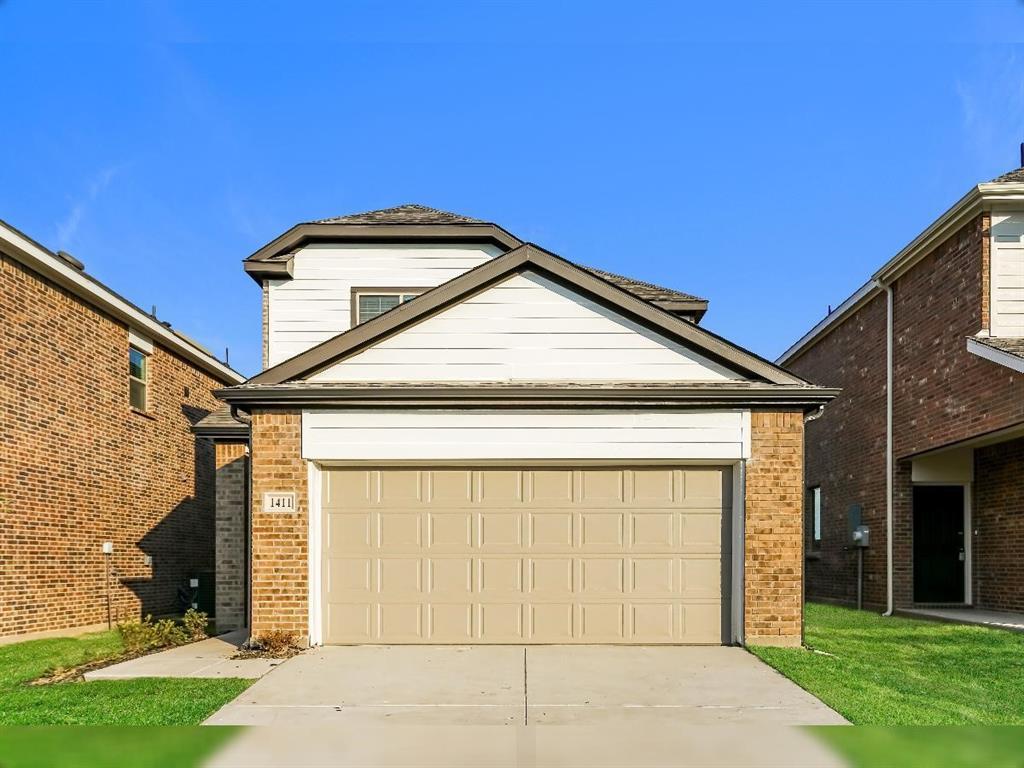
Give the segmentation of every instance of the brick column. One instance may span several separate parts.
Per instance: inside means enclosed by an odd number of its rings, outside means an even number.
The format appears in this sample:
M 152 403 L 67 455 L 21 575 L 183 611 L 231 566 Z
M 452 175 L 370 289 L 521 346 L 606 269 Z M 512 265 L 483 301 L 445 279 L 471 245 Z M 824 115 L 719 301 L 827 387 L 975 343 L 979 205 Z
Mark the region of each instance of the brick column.
M 803 446 L 804 424 L 802 412 L 780 412 L 754 411 L 751 415 L 751 459 L 746 463 L 745 536 L 744 633 L 747 644 L 799 646 L 802 641 L 803 606 L 802 582 L 803 574 Z
M 247 474 L 247 444 L 243 442 L 217 442 L 215 448 L 216 455 L 215 528 L 216 601 L 216 625 L 219 632 L 243 627 L 245 623 L 245 610 L 246 580 L 245 565 Z
M 252 414 L 251 435 L 252 490 L 252 632 L 255 637 L 268 630 L 293 631 L 302 642 L 308 641 L 308 537 L 307 466 L 301 455 L 301 414 L 297 412 L 256 412 Z M 269 492 L 295 492 L 296 512 L 264 511 L 262 507 L 263 494 Z

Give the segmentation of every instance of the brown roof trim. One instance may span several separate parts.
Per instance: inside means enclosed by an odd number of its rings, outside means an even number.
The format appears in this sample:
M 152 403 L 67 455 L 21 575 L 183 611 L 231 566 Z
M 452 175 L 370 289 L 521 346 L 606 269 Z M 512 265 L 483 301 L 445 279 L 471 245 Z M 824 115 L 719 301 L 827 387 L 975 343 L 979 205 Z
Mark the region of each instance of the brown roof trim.
M 568 383 L 564 385 L 528 386 L 431 386 L 399 387 L 335 386 L 243 386 L 217 390 L 218 397 L 240 408 L 300 406 L 333 407 L 481 407 L 485 408 L 550 407 L 765 407 L 814 409 L 829 402 L 838 395 L 840 390 L 807 386 L 738 385 L 733 387 L 718 385 L 703 386 L 685 385 L 646 386 L 641 388 L 624 384 L 588 388 Z
M 393 309 L 262 372 L 249 381 L 254 384 L 277 384 L 306 376 L 401 331 L 482 290 L 512 274 L 529 268 L 546 274 L 574 288 L 590 294 L 593 298 L 655 330 L 688 344 L 704 355 L 728 367 L 773 384 L 807 386 L 808 382 L 684 319 L 671 314 L 582 268 L 533 244 L 524 244 L 453 279 Z
M 322 241 L 342 242 L 346 241 L 373 242 L 465 242 L 492 243 L 508 250 L 521 246 L 523 242 L 499 226 L 491 223 L 423 224 L 358 224 L 336 223 L 302 223 L 293 227 L 249 256 L 243 263 L 246 272 L 258 281 L 270 277 L 291 276 L 291 252 L 311 242 Z M 287 265 L 287 273 L 275 264 L 279 262 Z

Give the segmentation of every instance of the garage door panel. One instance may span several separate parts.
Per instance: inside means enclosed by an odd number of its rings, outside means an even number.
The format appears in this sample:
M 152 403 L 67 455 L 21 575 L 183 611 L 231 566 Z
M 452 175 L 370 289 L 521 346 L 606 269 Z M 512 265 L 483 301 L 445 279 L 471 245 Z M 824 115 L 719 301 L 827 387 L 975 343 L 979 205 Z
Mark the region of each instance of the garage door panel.
M 624 546 L 625 514 L 618 512 L 585 512 L 580 514 L 580 534 L 579 549 L 584 550 L 621 550 Z
M 428 616 L 428 640 L 439 643 L 467 643 L 473 641 L 473 605 L 469 603 L 446 604 L 442 603 L 432 603 L 427 606 Z
M 480 603 L 477 608 L 478 622 L 478 631 L 477 638 L 485 642 L 500 643 L 516 643 L 525 640 L 524 623 L 524 610 L 525 606 L 521 603 L 495 603 Z
M 502 595 L 507 596 L 511 595 L 518 596 L 523 593 L 523 559 L 516 557 L 483 557 L 478 559 L 478 590 L 483 596 Z
M 624 594 L 625 570 L 625 563 L 623 558 L 604 557 L 598 558 L 591 558 L 583 557 L 578 560 L 580 593 L 588 597 L 599 596 L 612 596 L 620 598 Z
M 712 468 L 647 467 L 533 468 L 402 468 L 326 470 L 323 485 L 325 642 L 344 643 L 720 643 L 721 634 L 723 470 Z
M 377 547 L 382 550 L 396 549 L 409 550 L 418 550 L 422 543 L 422 515 L 418 512 L 404 512 L 380 513 L 376 514 L 377 524 Z
M 496 511 L 484 512 L 476 515 L 477 535 L 477 543 L 481 550 L 496 552 L 504 551 L 509 552 L 520 552 L 523 547 L 523 516 L 520 512 Z
M 692 603 L 680 605 L 680 618 L 679 637 L 682 642 L 689 643 L 711 644 L 721 642 L 721 609 L 719 603 L 715 602 L 707 603 Z
M 474 563 L 473 559 L 468 557 L 451 557 L 443 558 L 436 557 L 427 559 L 427 589 L 433 600 L 442 597 L 456 597 L 464 599 L 469 599 L 474 591 L 473 577 Z
M 427 546 L 432 549 L 439 549 L 447 547 L 466 548 L 472 546 L 473 515 L 468 512 L 459 512 L 429 513 L 427 519 L 428 529 Z
M 528 639 L 548 643 L 571 643 L 575 637 L 574 624 L 574 616 L 575 612 L 573 603 L 540 603 L 527 606 L 529 619 L 528 626 Z
M 532 599 L 540 600 L 554 598 L 563 599 L 573 594 L 574 576 L 574 559 L 570 557 L 550 557 L 546 558 L 532 558 L 528 561 L 527 570 L 528 577 L 527 590 Z

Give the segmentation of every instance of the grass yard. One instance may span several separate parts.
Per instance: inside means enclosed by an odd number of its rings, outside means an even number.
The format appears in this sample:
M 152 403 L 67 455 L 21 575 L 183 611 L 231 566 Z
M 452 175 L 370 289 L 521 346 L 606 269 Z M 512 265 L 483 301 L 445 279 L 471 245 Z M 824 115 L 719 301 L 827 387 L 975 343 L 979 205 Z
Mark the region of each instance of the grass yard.
M 237 729 L 221 727 L 44 727 L 0 727 L 0 765 L 4 768 L 50 768 L 57 766 L 68 768 L 153 768 L 160 765 L 169 768 L 197 768 L 221 745 L 237 733 Z
M 840 727 L 812 728 L 812 732 L 844 757 L 853 768 L 876 768 L 880 766 L 897 766 L 906 768 L 1021 768 L 1024 751 L 1024 729 L 996 726 L 929 727 L 921 726 L 887 727 L 867 726 L 858 728 Z
M 817 604 L 807 604 L 806 643 L 813 650 L 753 647 L 752 652 L 857 725 L 1024 725 L 1024 635 L 996 629 L 898 618 L 885 618 L 873 613 Z
M 196 725 L 247 688 L 252 681 L 236 679 L 149 679 L 63 683 L 41 686 L 25 685 L 55 667 L 72 667 L 93 659 L 115 655 L 123 649 L 118 632 L 102 632 L 79 637 L 38 640 L 0 647 L 0 725 L 120 725 L 143 726 Z

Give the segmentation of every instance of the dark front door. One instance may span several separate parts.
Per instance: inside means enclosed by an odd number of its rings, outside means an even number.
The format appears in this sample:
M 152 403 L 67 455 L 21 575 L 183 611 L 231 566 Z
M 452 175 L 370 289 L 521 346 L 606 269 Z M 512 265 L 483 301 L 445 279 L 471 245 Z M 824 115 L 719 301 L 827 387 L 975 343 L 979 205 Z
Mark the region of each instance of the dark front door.
M 965 544 L 964 517 L 964 488 L 960 486 L 914 486 L 913 491 L 913 555 L 914 599 L 915 603 L 964 603 Z

